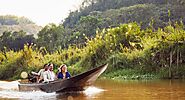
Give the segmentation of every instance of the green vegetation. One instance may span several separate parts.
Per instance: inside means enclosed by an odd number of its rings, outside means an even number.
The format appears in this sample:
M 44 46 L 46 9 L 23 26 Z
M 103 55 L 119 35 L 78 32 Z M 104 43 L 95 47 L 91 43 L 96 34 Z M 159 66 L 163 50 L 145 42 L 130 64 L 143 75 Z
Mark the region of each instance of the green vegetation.
M 106 73 L 105 77 L 116 78 L 123 78 L 127 79 L 124 75 L 129 76 L 128 79 L 133 78 L 151 77 L 170 78 L 184 78 L 185 73 L 185 47 L 184 43 L 185 37 L 185 32 L 183 24 L 175 24 L 174 26 L 170 25 L 163 29 L 159 29 L 153 32 L 152 29 L 148 29 L 142 30 L 138 24 L 134 23 L 130 23 L 128 24 L 124 24 L 114 28 L 105 29 L 101 31 L 96 34 L 95 38 L 87 40 L 86 46 L 82 48 L 78 48 L 77 46 L 71 46 L 67 49 L 63 49 L 52 53 L 48 53 L 46 49 L 42 48 L 38 48 L 33 45 L 27 46 L 25 45 L 24 49 L 16 52 L 12 51 L 6 51 L 0 53 L 1 69 L 0 68 L 1 74 L 0 79 L 12 78 L 12 76 L 18 78 L 19 73 L 26 70 L 37 70 L 42 67 L 46 63 L 51 62 L 56 64 L 56 66 L 65 63 L 70 66 L 69 68 L 72 73 L 75 74 L 93 67 L 100 65 L 104 63 L 109 63 L 109 67 Z
M 38 70 L 46 63 L 51 62 L 55 64 L 55 70 L 60 65 L 64 63 L 69 66 L 69 71 L 74 75 L 105 63 L 110 64 L 104 75 L 106 78 L 117 79 L 144 79 L 167 78 L 185 78 L 185 27 L 184 29 L 185 19 L 184 12 L 185 8 L 183 0 L 139 0 L 85 0 L 80 9 L 80 10 L 72 12 L 70 14 L 61 25 L 50 24 L 46 25 L 42 30 L 38 32 L 37 37 L 31 35 L 27 35 L 25 31 L 4 31 L 0 37 L 0 79 L 18 79 L 21 72 L 24 71 Z M 10 22 L 15 24 L 18 22 Z
M 0 37 L 0 43 L 1 47 L 0 45 L 0 50 L 5 50 L 5 52 L 8 48 L 8 50 L 12 48 L 15 50 L 20 50 L 24 48 L 24 44 L 30 43 L 28 44 L 30 44 L 34 42 L 35 40 L 34 36 L 32 35 L 26 35 L 26 32 L 22 31 L 16 32 L 17 31 L 13 32 L 9 32 L 5 31 Z

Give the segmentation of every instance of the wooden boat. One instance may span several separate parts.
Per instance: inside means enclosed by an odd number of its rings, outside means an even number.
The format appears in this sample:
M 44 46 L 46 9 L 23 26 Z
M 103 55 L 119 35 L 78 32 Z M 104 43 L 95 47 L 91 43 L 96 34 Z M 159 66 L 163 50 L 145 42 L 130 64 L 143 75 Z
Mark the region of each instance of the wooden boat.
M 36 91 L 40 90 L 48 93 L 55 92 L 59 92 L 76 91 L 81 91 L 85 89 L 89 86 L 93 84 L 98 77 L 105 71 L 108 65 L 109 64 L 106 64 L 102 65 L 98 67 L 88 71 L 72 77 L 68 79 L 58 80 L 47 83 L 22 83 L 18 84 L 20 92 L 21 91 Z

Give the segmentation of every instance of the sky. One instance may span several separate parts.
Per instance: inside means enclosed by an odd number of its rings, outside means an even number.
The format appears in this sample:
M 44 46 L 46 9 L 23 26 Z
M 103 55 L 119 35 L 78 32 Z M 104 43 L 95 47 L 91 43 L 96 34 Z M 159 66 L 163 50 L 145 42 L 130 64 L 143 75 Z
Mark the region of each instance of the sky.
M 47 25 L 49 23 L 53 23 L 58 24 L 68 16 L 69 12 L 79 8 L 80 3 L 81 5 L 82 0 L 0 0 L 0 15 L 15 15 L 21 17 L 23 16 L 28 18 L 34 22 L 38 25 L 43 26 Z

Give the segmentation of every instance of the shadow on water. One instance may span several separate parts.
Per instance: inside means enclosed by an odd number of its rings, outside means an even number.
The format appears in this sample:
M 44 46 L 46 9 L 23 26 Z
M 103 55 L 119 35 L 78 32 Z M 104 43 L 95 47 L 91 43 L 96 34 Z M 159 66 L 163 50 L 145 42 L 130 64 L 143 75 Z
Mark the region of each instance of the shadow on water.
M 72 92 L 68 93 L 59 93 L 56 97 L 57 99 L 68 100 L 72 100 L 76 99 L 77 100 L 77 99 L 82 100 L 86 100 L 87 98 L 85 94 L 81 92 Z
M 91 99 L 96 98 L 97 95 L 102 92 L 106 90 L 104 90 L 99 88 L 94 87 L 90 87 L 88 88 L 84 91 L 78 92 L 73 92 L 61 93 L 57 93 L 59 94 L 55 97 L 58 99 L 67 100 L 87 100 Z

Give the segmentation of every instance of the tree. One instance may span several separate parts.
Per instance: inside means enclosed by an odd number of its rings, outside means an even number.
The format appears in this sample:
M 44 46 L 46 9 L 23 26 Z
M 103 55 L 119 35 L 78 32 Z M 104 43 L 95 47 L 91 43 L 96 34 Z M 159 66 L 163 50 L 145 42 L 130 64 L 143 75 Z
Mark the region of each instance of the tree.
M 13 32 L 9 31 L 10 32 L 6 31 L 2 33 L 4 34 L 1 36 L 0 37 L 0 43 L 1 41 L 0 46 L 1 44 L 0 49 L 1 50 L 3 50 L 5 46 L 7 49 L 17 50 L 16 51 L 24 48 L 24 44 L 28 44 L 26 43 L 30 44 L 34 42 L 35 38 L 34 39 L 33 35 L 26 35 L 26 32 L 25 32 L 21 30 L 21 31 L 16 32 L 18 31 Z
M 47 50 L 51 52 L 56 50 L 57 49 L 66 46 L 64 45 L 65 41 L 65 31 L 63 26 L 61 25 L 57 26 L 54 24 L 50 24 L 46 26 L 38 33 L 38 37 L 37 42 L 39 47 L 46 47 Z
M 88 16 L 84 17 L 81 17 L 80 22 L 79 20 L 77 27 L 76 25 L 76 30 L 80 32 L 81 34 L 85 34 L 87 37 L 91 37 L 91 38 L 95 36 L 96 30 L 96 29 L 101 28 L 102 23 L 102 19 L 101 18 L 97 18 L 93 16 Z

